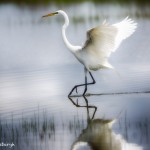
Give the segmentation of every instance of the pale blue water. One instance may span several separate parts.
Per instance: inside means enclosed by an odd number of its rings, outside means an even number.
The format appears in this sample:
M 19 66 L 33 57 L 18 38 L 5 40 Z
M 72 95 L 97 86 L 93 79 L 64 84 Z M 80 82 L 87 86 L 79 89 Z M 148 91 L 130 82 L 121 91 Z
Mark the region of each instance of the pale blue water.
M 45 19 L 41 19 L 41 16 L 48 12 L 59 9 L 57 6 L 41 7 L 34 9 L 26 7 L 19 8 L 13 5 L 1 5 L 0 8 L 0 89 L 0 142 L 12 142 L 16 145 L 13 149 L 51 149 L 55 150 L 62 149 L 70 149 L 72 144 L 77 140 L 83 129 L 87 128 L 87 113 L 86 108 L 76 108 L 68 98 L 67 96 L 72 87 L 76 84 L 84 82 L 84 74 L 83 67 L 66 48 L 62 40 L 61 33 L 61 27 L 63 23 L 61 17 Z M 98 107 L 93 119 L 99 118 L 104 119 L 118 119 L 113 127 L 113 131 L 117 134 L 121 134 L 126 141 L 143 147 L 143 149 L 149 149 L 150 144 L 149 140 L 150 132 L 149 120 L 150 94 L 145 92 L 150 91 L 150 59 L 149 50 L 150 29 L 149 31 L 150 22 L 149 18 L 136 17 L 137 8 L 134 6 L 126 7 L 110 5 L 94 5 L 90 3 L 85 3 L 78 5 L 62 8 L 67 11 L 71 19 L 70 24 L 67 32 L 69 40 L 76 45 L 80 45 L 84 43 L 86 30 L 101 22 L 106 18 L 109 22 L 114 23 L 124 18 L 128 15 L 132 17 L 138 24 L 137 30 L 133 36 L 124 41 L 116 53 L 112 54 L 110 60 L 111 64 L 115 67 L 115 71 L 109 70 L 104 70 L 92 73 L 98 83 L 88 88 L 88 93 L 103 94 L 107 94 L 105 95 L 87 97 L 89 104 Z M 78 105 L 85 105 L 85 100 L 82 98 L 78 98 Z M 127 92 L 131 94 L 119 94 L 107 95 L 110 93 L 125 93 Z M 90 108 L 90 116 L 92 116 L 94 109 Z M 97 19 L 90 20 L 90 16 Z M 4 149 L 10 149 L 7 147 L 0 147 Z M 89 7 L 92 11 L 89 15 Z M 79 93 L 82 93 L 82 89 L 79 89 Z M 77 104 L 77 98 L 73 98 Z M 133 92 L 142 92 L 137 94 Z

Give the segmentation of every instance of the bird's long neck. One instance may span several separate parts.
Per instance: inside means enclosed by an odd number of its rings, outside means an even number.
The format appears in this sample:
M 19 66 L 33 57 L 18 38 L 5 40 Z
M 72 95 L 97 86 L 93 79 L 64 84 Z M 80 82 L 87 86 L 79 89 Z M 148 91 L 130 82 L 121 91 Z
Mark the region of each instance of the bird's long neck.
M 66 30 L 69 24 L 69 19 L 66 13 L 62 11 L 61 10 L 61 14 L 64 16 L 65 22 L 62 28 L 62 35 L 64 42 L 68 48 L 69 49 L 73 52 L 77 51 L 77 50 L 81 48 L 79 46 L 75 46 L 71 44 L 68 40 L 66 36 Z

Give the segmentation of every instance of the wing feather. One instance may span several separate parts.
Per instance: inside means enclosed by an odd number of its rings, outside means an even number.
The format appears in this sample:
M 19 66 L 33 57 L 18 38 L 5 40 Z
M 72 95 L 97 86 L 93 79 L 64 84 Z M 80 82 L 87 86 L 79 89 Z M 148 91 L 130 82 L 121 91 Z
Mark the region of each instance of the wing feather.
M 133 34 L 136 29 L 137 25 L 137 23 L 136 23 L 131 19 L 127 17 L 125 19 L 119 23 L 113 24 L 113 26 L 117 28 L 118 32 L 118 33 L 115 39 L 115 47 L 112 51 L 114 52 L 119 46 L 123 40 L 127 38 L 131 35 Z
M 121 43 L 122 41 L 128 37 L 135 31 L 136 27 L 137 24 L 132 20 L 127 17 L 122 21 L 118 23 L 111 25 L 110 25 L 105 22 L 101 25 L 92 29 L 87 32 L 87 39 L 82 49 L 84 51 L 85 51 L 90 54 L 91 53 L 96 55 L 99 56 L 100 59 L 108 58 L 112 52 L 114 52 L 118 47 Z

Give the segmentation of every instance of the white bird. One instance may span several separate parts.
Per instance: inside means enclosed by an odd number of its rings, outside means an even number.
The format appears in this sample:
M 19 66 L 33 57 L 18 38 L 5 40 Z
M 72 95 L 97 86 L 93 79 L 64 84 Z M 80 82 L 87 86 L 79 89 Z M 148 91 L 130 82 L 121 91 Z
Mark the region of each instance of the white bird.
M 68 96 L 71 96 L 73 91 L 76 89 L 76 93 L 77 92 L 77 88 L 81 86 L 86 86 L 82 95 L 85 96 L 87 89 L 87 85 L 94 84 L 96 83 L 91 73 L 91 71 L 95 71 L 100 69 L 109 68 L 113 68 L 113 67 L 108 61 L 108 59 L 112 52 L 115 52 L 118 47 L 124 39 L 128 38 L 135 30 L 137 26 L 137 23 L 136 23 L 131 19 L 127 17 L 125 19 L 118 23 L 110 25 L 111 24 L 106 23 L 106 21 L 104 22 L 100 25 L 87 31 L 87 39 L 84 45 L 82 46 L 75 46 L 71 44 L 68 40 L 66 36 L 66 30 L 69 24 L 69 20 L 68 16 L 64 11 L 60 10 L 57 11 L 43 16 L 44 17 L 54 16 L 55 15 L 60 14 L 64 17 L 65 21 L 64 25 L 62 27 L 62 35 L 64 42 L 68 48 L 72 53 L 77 58 L 80 63 L 84 65 L 85 75 L 85 84 L 75 85 L 71 91 Z M 87 83 L 87 75 L 88 71 L 92 79 L 92 83 Z
M 113 120 L 95 119 L 89 121 L 86 128 L 82 130 L 81 134 L 78 137 L 71 147 L 71 150 L 105 150 L 143 150 L 145 149 L 141 146 L 134 143 L 130 143 L 124 139 L 124 137 L 120 134 L 117 133 L 117 134 L 112 130 L 112 126 L 115 121 Z
M 93 105 L 89 105 L 88 99 L 85 97 L 82 98 L 85 100 L 85 105 L 81 105 L 71 97 L 69 97 L 70 100 L 73 104 L 74 105 L 79 108 L 86 108 L 87 118 L 87 122 L 86 126 L 82 131 L 79 136 L 78 135 L 76 139 L 74 142 L 71 147 L 71 150 L 141 150 L 145 149 L 141 146 L 131 142 L 127 141 L 121 134 L 117 133 L 114 132 L 112 127 L 115 122 L 117 121 L 121 114 L 121 111 L 115 119 L 110 119 L 94 118 L 97 110 L 97 107 Z M 78 98 L 75 100 L 79 100 Z

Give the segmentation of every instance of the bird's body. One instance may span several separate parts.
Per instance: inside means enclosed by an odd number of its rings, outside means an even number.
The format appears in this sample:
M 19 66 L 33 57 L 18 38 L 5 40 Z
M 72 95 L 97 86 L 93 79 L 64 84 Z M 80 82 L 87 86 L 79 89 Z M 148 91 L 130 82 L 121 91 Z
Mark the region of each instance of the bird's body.
M 81 133 L 73 144 L 71 148 L 71 150 L 84 150 L 82 149 L 91 150 L 142 150 L 144 149 L 140 146 L 134 143 L 128 143 L 120 134 L 116 134 L 112 129 L 112 126 L 115 121 L 113 120 L 95 119 L 89 121 L 86 128 L 82 130 L 82 132 Z
M 112 127 L 115 122 L 117 121 L 120 116 L 121 112 L 115 119 L 94 118 L 97 110 L 97 107 L 93 105 L 91 105 L 86 97 L 82 97 L 84 98 L 81 100 L 85 100 L 85 104 L 80 105 L 80 103 L 78 103 L 79 98 L 76 99 L 69 97 L 70 101 L 78 108 L 84 108 L 86 109 L 87 119 L 86 118 L 87 123 L 85 128 L 84 128 L 76 139 L 73 143 L 71 147 L 71 150 L 142 150 L 144 149 L 140 146 L 134 143 L 132 143 L 127 140 L 120 134 L 114 132 Z
M 116 24 L 110 25 L 105 22 L 102 24 L 94 28 L 93 28 L 87 32 L 87 39 L 83 47 L 77 51 L 76 50 L 75 55 L 80 62 L 85 66 L 87 70 L 91 71 L 92 70 L 97 71 L 95 70 L 106 68 L 113 68 L 111 64 L 108 62 L 108 58 L 112 52 L 116 52 L 115 51 L 123 40 L 130 36 L 134 31 L 136 27 L 136 25 L 132 20 L 127 17 L 121 22 Z
M 91 73 L 91 71 L 95 71 L 100 69 L 109 68 L 113 68 L 113 67 L 108 61 L 108 59 L 112 52 L 115 52 L 123 40 L 130 36 L 135 30 L 137 24 L 132 20 L 127 17 L 122 21 L 118 23 L 110 25 L 111 24 L 106 23 L 106 21 L 104 22 L 100 25 L 94 28 L 90 29 L 87 33 L 87 39 L 84 45 L 82 46 L 75 46 L 71 44 L 68 40 L 66 36 L 66 30 L 69 24 L 69 20 L 68 16 L 64 11 L 60 10 L 59 11 L 44 16 L 44 17 L 51 16 L 58 14 L 64 15 L 63 16 L 65 20 L 65 23 L 62 28 L 62 35 L 64 42 L 70 51 L 71 51 L 81 64 L 83 64 L 85 69 L 85 84 L 77 85 L 72 89 L 69 95 L 70 96 L 74 90 L 75 89 L 80 86 L 85 86 L 85 89 L 83 95 L 86 93 L 87 89 L 87 85 L 91 84 L 95 84 L 95 81 Z M 89 72 L 91 77 L 94 81 L 91 83 L 87 83 L 87 72 Z

